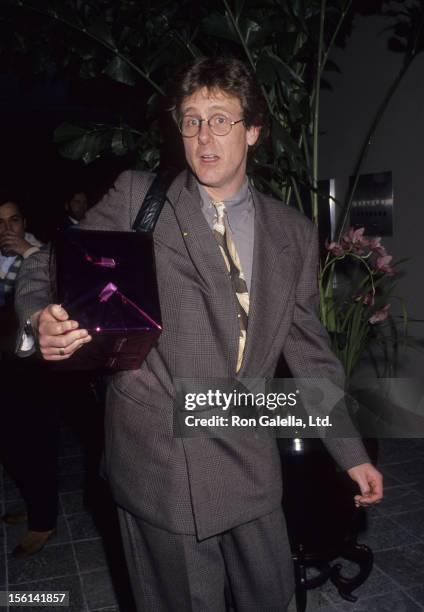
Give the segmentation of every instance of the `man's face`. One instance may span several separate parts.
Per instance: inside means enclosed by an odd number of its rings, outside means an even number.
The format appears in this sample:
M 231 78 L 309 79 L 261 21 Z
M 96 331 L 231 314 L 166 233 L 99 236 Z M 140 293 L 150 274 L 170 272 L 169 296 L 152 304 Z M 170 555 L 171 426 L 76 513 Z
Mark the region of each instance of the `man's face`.
M 66 209 L 69 215 L 75 219 L 75 220 L 80 221 L 84 219 L 87 208 L 87 195 L 83 192 L 78 192 L 73 195 L 71 199 L 66 205 Z
M 25 220 L 16 204 L 12 202 L 7 202 L 7 203 L 0 205 L 0 237 L 7 232 L 11 232 L 20 238 L 24 238 L 25 232 Z
M 200 182 L 214 199 L 222 199 L 227 198 L 235 194 L 243 184 L 245 178 L 248 147 L 254 144 L 259 136 L 260 128 L 255 126 L 246 129 L 243 122 L 233 125 L 231 130 L 226 136 L 217 136 L 212 133 L 207 122 L 203 121 L 198 135 L 190 138 L 183 137 L 186 159 L 188 164 Z M 238 98 L 230 96 L 219 90 L 210 91 L 206 88 L 202 88 L 190 96 L 184 99 L 181 108 L 181 116 L 189 115 L 201 119 L 208 119 L 217 114 L 225 116 L 231 121 L 237 121 L 243 118 L 241 105 Z

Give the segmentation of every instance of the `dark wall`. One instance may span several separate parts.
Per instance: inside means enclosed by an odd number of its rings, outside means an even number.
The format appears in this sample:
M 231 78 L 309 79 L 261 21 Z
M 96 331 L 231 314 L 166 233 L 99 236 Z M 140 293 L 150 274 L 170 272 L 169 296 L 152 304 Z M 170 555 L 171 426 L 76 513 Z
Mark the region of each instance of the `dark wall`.
M 395 260 L 409 257 L 409 261 L 404 264 L 406 275 L 400 278 L 396 293 L 405 300 L 410 318 L 424 319 L 423 239 L 424 217 L 424 157 L 423 153 L 424 131 L 424 56 L 420 55 L 415 61 L 386 112 L 377 132 L 363 173 L 392 170 L 394 189 L 394 237 L 384 241 Z M 353 32 L 345 51 L 334 51 L 334 59 L 341 69 L 341 74 L 332 73 L 333 92 L 323 92 L 321 111 L 320 172 L 322 178 L 338 177 L 346 179 L 352 173 L 356 159 L 368 128 L 385 93 L 400 69 L 402 56 L 389 51 L 387 45 L 389 34 L 384 30 L 391 22 L 384 16 L 355 18 Z M 424 369 L 424 353 L 408 350 L 402 356 L 399 375 L 421 377 Z M 422 342 L 424 337 L 424 323 L 417 324 L 409 323 L 409 332 Z M 400 312 L 400 301 L 392 300 L 393 312 Z

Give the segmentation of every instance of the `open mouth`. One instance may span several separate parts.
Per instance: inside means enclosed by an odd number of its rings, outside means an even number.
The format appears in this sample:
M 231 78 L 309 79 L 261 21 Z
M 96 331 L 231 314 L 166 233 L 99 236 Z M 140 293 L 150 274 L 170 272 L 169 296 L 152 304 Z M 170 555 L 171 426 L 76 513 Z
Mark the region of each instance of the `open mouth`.
M 215 162 L 219 160 L 219 157 L 216 155 L 212 154 L 208 154 L 206 155 L 201 155 L 200 158 L 202 162 L 207 163 L 211 163 Z

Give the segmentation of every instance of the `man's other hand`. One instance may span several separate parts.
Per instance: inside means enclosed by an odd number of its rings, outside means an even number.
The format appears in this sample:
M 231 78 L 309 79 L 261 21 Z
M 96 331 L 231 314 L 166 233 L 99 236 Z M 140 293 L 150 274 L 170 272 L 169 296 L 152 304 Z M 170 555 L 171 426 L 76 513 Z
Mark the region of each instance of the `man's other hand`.
M 78 321 L 70 320 L 68 314 L 64 308 L 57 304 L 51 304 L 43 310 L 34 313 L 31 317 L 31 323 L 37 338 L 40 351 L 44 360 L 51 361 L 59 361 L 67 359 L 77 350 L 92 339 L 87 330 L 79 328 Z
M 380 502 L 383 496 L 383 475 L 370 463 L 365 463 L 353 467 L 347 470 L 350 478 L 356 482 L 360 488 L 361 494 L 355 495 L 354 500 L 356 507 L 365 506 Z

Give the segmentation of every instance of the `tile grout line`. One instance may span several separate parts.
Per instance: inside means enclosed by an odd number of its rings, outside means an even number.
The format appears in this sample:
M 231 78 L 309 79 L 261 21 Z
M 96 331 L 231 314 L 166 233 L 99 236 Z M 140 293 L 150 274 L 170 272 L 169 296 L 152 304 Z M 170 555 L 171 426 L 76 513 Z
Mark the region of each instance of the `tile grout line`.
M 19 585 L 25 584 L 26 585 L 37 584 L 41 581 L 60 580 L 64 578 L 68 578 L 78 576 L 78 573 L 68 573 L 57 576 L 53 576 L 33 579 L 31 580 L 26 580 L 22 582 L 13 583 L 14 586 L 19 587 Z M 80 573 L 84 575 L 97 572 L 105 571 L 106 567 L 101 567 L 103 568 L 99 568 L 92 570 L 88 570 Z
M 5 503 L 20 501 L 23 501 L 21 496 L 17 497 L 6 498 L 5 494 L 5 490 L 3 493 L 4 504 Z M 80 489 L 75 489 L 68 491 L 58 491 L 59 495 L 66 494 L 70 494 L 83 492 L 82 491 L 81 487 Z
M 409 593 L 408 592 L 404 587 L 401 587 L 400 591 L 409 597 L 414 603 L 418 605 L 421 610 L 424 610 L 424 605 L 414 598 L 414 596 Z M 413 588 L 415 587 L 411 587 L 409 588 Z
M 334 612 L 336 612 L 340 609 L 338 607 L 324 591 L 321 591 L 321 594 L 324 599 L 324 601 L 326 601 L 328 606 L 334 610 Z
M 394 582 L 398 589 L 402 591 L 403 593 L 403 587 L 396 578 L 395 578 L 391 576 L 384 570 L 381 567 L 377 562 L 376 564 L 374 559 L 374 565 L 378 567 L 379 571 L 387 578 L 393 582 Z M 420 586 L 416 584 L 410 586 L 410 588 L 414 588 L 416 586 Z M 381 593 L 376 593 L 377 596 Z
M 73 540 L 70 536 L 69 540 L 54 541 L 50 541 L 46 546 L 45 544 L 44 550 L 47 550 L 55 548 L 64 545 L 74 543 L 80 543 L 89 542 L 97 540 L 103 540 L 103 538 L 99 535 L 100 536 L 95 536 L 87 538 L 81 539 L 77 539 Z
M 66 515 L 63 515 L 69 534 L 71 538 L 70 542 L 71 544 L 74 560 L 76 565 L 78 578 L 80 585 L 84 606 L 85 612 L 89 611 L 89 607 L 87 601 L 84 587 L 82 577 L 78 560 L 76 553 L 74 544 L 72 536 L 72 532 Z M 60 503 L 62 507 L 62 513 L 64 509 L 60 496 Z

